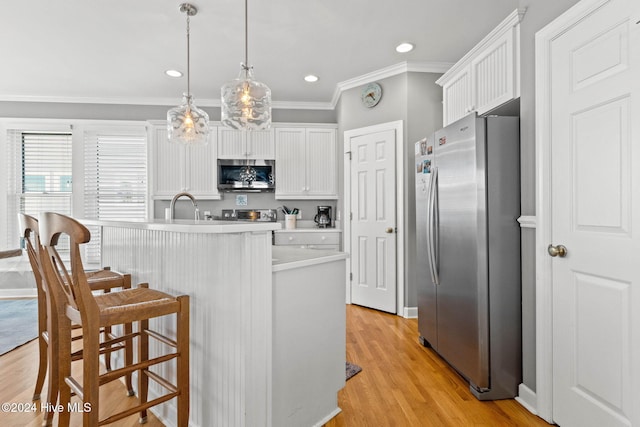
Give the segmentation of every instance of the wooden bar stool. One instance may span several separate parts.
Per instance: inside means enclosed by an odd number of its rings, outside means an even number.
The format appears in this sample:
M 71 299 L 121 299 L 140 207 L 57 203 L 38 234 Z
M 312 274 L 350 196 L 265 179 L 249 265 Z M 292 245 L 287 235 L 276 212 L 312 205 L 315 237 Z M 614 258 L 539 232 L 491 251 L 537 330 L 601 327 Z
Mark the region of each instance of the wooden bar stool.
M 33 400 L 39 400 L 47 371 L 49 371 L 49 382 L 46 402 L 55 405 L 58 397 L 58 339 L 50 337 L 57 332 L 57 323 L 55 319 L 50 326 L 49 322 L 51 307 L 49 307 L 49 293 L 46 284 L 43 280 L 43 273 L 40 259 L 42 250 L 38 232 L 38 220 L 32 216 L 20 213 L 19 218 L 20 227 L 26 244 L 27 252 L 34 276 L 37 290 L 38 314 L 38 324 L 39 364 Z M 108 292 L 115 288 L 131 289 L 131 274 L 122 274 L 106 268 L 87 273 L 87 279 L 89 286 L 93 291 L 100 290 Z M 103 328 L 103 347 L 102 352 L 105 356 L 105 365 L 108 371 L 112 368 L 110 362 L 112 352 L 123 349 L 125 344 L 117 341 L 118 337 L 113 335 L 110 328 Z M 46 410 L 43 425 L 51 425 L 54 413 Z M 125 381 L 129 395 L 134 395 L 130 374 L 126 376 Z M 125 356 L 125 363 L 131 363 L 133 359 L 131 349 Z M 72 360 L 79 360 L 82 356 L 81 351 L 72 354 Z M 125 335 L 131 333 L 131 324 L 123 326 Z M 77 335 L 73 339 L 79 339 L 82 337 Z
M 142 287 L 99 295 L 93 295 L 87 281 L 80 254 L 80 245 L 89 242 L 90 231 L 75 219 L 56 213 L 43 213 L 40 218 L 40 236 L 43 249 L 42 264 L 45 280 L 53 294 L 56 302 L 64 300 L 57 309 L 65 315 L 59 317 L 60 363 L 60 405 L 64 408 L 59 420 L 60 426 L 68 426 L 71 415 L 67 411 L 72 391 L 83 400 L 83 407 L 90 407 L 90 411 L 83 411 L 83 426 L 95 426 L 109 424 L 140 411 L 140 423 L 146 422 L 147 409 L 177 397 L 177 426 L 187 427 L 189 418 L 189 297 L 185 295 L 175 297 L 166 293 Z M 100 328 L 133 322 L 138 322 L 138 330 L 130 336 L 138 340 L 138 353 L 136 362 L 103 374 L 99 374 Z M 139 405 L 101 420 L 99 416 L 99 386 L 114 380 L 134 371 L 138 371 L 138 391 Z M 83 381 L 76 380 L 71 374 L 71 322 L 81 325 L 83 329 Z M 149 319 L 176 314 L 176 341 L 149 329 Z M 149 369 L 149 367 L 176 359 L 176 380 L 174 384 Z M 149 336 L 172 348 L 171 352 L 149 359 Z M 59 238 L 63 234 L 70 237 L 70 261 L 65 263 L 56 250 Z M 168 393 L 148 402 L 148 382 L 150 378 L 166 389 Z

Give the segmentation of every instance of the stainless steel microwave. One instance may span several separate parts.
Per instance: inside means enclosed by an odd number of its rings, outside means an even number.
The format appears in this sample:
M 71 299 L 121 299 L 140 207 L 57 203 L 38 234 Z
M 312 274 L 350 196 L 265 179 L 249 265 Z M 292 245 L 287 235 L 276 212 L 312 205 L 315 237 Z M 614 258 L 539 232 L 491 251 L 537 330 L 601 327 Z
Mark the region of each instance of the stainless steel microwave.
M 236 160 L 218 159 L 218 190 L 226 192 L 271 192 L 275 190 L 275 160 Z

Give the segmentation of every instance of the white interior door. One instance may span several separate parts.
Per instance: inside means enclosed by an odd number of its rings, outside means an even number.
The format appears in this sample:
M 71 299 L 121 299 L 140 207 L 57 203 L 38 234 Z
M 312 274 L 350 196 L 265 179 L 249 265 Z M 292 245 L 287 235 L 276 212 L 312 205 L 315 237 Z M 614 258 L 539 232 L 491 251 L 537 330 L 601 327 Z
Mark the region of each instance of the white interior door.
M 350 138 L 351 160 L 350 176 L 351 188 L 351 280 L 351 303 L 393 313 L 397 312 L 396 303 L 396 179 L 395 154 L 396 134 L 394 130 L 385 130 Z
M 563 427 L 582 426 L 621 426 L 640 425 L 638 408 L 640 355 L 640 149 L 638 80 L 640 75 L 638 63 L 637 19 L 630 19 L 633 0 L 610 0 L 569 28 L 551 43 L 550 57 L 551 131 L 551 237 L 549 254 L 556 257 L 552 260 L 553 352 L 553 420 Z

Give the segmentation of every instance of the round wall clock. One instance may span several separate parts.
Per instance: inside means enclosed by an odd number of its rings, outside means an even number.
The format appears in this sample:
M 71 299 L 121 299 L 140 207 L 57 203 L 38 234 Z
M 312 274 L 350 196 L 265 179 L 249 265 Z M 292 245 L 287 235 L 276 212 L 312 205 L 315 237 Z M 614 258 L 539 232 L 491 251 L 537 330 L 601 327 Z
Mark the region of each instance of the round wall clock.
M 371 108 L 378 104 L 382 96 L 382 91 L 381 86 L 377 83 L 368 83 L 363 89 L 361 95 L 361 100 L 364 106 Z

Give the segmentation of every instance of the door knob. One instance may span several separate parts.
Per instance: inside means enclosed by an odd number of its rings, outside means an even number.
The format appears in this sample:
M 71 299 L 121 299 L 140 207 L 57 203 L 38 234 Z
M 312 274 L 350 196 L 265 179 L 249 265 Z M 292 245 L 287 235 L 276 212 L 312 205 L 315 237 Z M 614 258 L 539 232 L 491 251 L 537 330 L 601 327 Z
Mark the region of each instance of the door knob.
M 559 245 L 555 246 L 551 244 L 548 247 L 548 252 L 551 257 L 557 257 L 555 256 L 564 257 L 566 256 L 568 252 L 566 247 L 562 245 Z
M 394 229 L 391 227 L 389 227 L 385 229 L 385 232 L 388 233 L 393 233 Z

